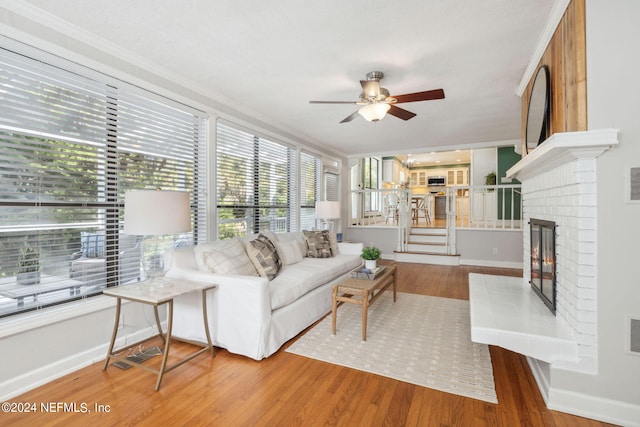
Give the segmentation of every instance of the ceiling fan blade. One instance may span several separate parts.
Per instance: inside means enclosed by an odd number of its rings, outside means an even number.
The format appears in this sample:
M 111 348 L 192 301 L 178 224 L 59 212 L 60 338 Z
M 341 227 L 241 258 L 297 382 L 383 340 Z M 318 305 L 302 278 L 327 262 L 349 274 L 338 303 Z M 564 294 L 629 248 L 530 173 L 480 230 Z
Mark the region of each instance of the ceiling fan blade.
M 361 80 L 360 82 L 363 90 L 364 98 L 368 98 L 372 97 L 379 100 L 380 94 L 380 82 L 377 80 Z
M 395 103 L 401 103 L 423 101 L 429 100 L 444 99 L 445 95 L 443 89 L 435 89 L 437 90 L 432 90 L 414 93 L 401 95 L 396 95 L 392 96 L 398 101 Z
M 358 117 L 359 113 L 357 109 L 356 111 L 349 116 L 342 120 L 340 123 L 345 123 L 349 122 Z
M 406 121 L 416 116 L 416 114 L 407 110 L 398 107 L 392 104 L 389 109 L 387 113 Z
M 356 102 L 354 101 L 309 101 L 310 104 L 356 104 Z

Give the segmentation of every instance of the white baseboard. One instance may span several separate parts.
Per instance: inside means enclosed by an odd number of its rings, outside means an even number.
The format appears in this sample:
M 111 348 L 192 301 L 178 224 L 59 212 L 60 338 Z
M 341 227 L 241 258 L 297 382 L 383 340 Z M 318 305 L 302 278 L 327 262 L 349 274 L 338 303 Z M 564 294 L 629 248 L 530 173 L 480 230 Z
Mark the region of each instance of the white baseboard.
M 526 358 L 540 392 L 546 405 L 548 406 L 549 384 L 547 377 L 546 377 L 542 368 L 541 363 L 545 363 L 535 359 L 527 356 Z
M 547 403 L 548 408 L 551 409 L 622 426 L 631 427 L 640 427 L 640 405 L 636 405 L 628 403 L 570 391 L 551 388 L 549 391 L 549 400 Z
M 108 348 L 108 342 L 91 349 L 73 355 L 37 369 L 28 372 L 0 383 L 0 401 L 7 401 L 35 388 L 55 380 L 63 376 L 100 361 L 104 361 Z M 127 342 L 134 342 L 139 341 L 157 334 L 156 328 L 152 327 L 148 327 L 123 337 L 118 337 L 116 344 L 116 348 L 126 345 Z M 102 369 L 102 366 L 96 366 L 95 369 Z
M 527 357 L 527 360 L 547 408 L 575 415 L 613 424 L 629 427 L 640 427 L 640 406 L 628 403 L 566 390 L 562 390 L 551 387 L 541 365 L 542 362 L 532 358 Z
M 461 258 L 459 262 L 461 266 L 462 265 L 470 265 L 488 267 L 520 269 L 524 268 L 522 262 L 509 262 L 503 261 L 483 260 L 463 259 Z

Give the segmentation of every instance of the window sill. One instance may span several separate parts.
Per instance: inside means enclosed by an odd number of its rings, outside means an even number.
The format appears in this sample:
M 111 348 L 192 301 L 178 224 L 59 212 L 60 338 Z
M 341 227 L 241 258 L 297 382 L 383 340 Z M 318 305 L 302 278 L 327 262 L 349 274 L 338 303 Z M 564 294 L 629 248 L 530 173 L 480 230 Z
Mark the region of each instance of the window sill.
M 115 307 L 115 299 L 101 295 L 83 300 L 71 302 L 70 303 L 8 317 L 0 321 L 0 339 L 8 337 L 53 324 L 79 317 L 102 310 L 109 309 Z

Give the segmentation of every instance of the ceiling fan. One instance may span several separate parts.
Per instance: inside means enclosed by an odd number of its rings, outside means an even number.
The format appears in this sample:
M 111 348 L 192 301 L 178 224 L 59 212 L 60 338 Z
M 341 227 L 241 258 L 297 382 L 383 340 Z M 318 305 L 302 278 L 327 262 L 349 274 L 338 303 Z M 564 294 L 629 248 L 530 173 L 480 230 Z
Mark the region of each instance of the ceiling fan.
M 401 103 L 423 101 L 441 99 L 445 98 L 443 89 L 437 89 L 401 95 L 391 96 L 388 90 L 380 86 L 380 81 L 385 75 L 379 71 L 373 71 L 366 74 L 366 80 L 361 80 L 362 92 L 360 93 L 358 101 L 308 101 L 312 104 L 353 104 L 362 106 L 359 109 L 341 121 L 340 123 L 350 122 L 360 114 L 368 121 L 380 121 L 387 113 L 406 121 L 416 116 L 416 114 L 395 105 Z

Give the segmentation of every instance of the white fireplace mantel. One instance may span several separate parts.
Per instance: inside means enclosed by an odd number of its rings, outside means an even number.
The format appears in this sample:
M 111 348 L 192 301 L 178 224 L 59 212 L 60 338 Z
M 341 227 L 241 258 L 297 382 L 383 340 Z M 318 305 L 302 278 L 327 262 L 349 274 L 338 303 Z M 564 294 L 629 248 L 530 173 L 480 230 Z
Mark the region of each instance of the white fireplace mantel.
M 554 134 L 516 164 L 506 172 L 506 179 L 510 180 L 515 178 L 521 181 L 532 177 L 574 160 L 582 158 L 596 158 L 609 148 L 618 144 L 618 129 L 602 129 L 586 131 L 559 133 Z

